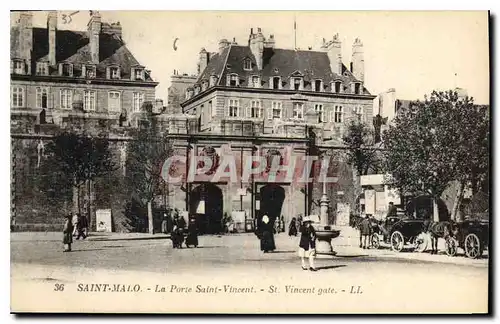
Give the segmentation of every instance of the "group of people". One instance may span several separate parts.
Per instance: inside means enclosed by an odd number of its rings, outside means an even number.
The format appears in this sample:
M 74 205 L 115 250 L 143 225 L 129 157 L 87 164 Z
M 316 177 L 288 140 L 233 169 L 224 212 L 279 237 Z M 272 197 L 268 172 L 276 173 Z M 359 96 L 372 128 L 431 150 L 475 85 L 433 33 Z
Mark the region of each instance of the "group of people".
M 297 218 L 293 218 L 289 228 L 289 235 L 294 237 L 296 237 L 300 229 L 300 234 L 299 249 L 298 253 L 301 260 L 302 269 L 304 270 L 317 271 L 314 262 L 316 254 L 316 233 L 314 227 L 312 226 L 313 220 L 309 217 L 304 217 L 300 216 Z M 265 253 L 273 251 L 276 249 L 273 232 L 273 225 L 268 215 L 264 215 L 258 224 L 256 233 L 260 241 L 260 249 Z M 306 257 L 310 263 L 308 267 L 306 263 Z M 300 224 L 298 221 L 300 218 Z
M 68 213 L 64 224 L 63 231 L 63 240 L 64 248 L 63 252 L 72 252 L 71 246 L 73 242 L 73 237 L 76 236 L 76 240 L 82 239 L 86 239 L 88 232 L 88 222 L 87 217 L 77 213 L 73 214 L 74 213 Z
M 184 239 L 184 235 L 186 231 L 186 223 L 183 217 L 176 214 L 173 220 L 173 226 L 171 234 L 171 238 L 173 246 L 173 248 L 181 249 L 184 242 L 184 240 L 187 247 L 193 246 L 196 247 L 198 246 L 198 230 L 196 224 L 196 217 L 189 217 L 189 223 L 187 226 L 187 235 Z

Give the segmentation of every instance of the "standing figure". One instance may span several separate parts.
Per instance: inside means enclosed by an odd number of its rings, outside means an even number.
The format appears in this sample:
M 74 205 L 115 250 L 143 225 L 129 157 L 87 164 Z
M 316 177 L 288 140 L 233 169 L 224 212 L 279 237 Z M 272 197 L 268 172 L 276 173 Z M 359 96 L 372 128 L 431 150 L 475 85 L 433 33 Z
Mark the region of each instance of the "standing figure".
M 77 230 L 78 218 L 78 214 L 74 213 L 76 214 L 73 214 L 72 219 L 73 230 L 72 235 L 75 236 L 77 235 Z
M 163 219 L 161 225 L 161 231 L 163 234 L 167 234 L 168 232 L 168 226 L 167 215 L 165 212 L 163 215 Z
M 73 236 L 72 236 L 74 228 L 72 222 L 73 215 L 70 212 L 65 218 L 65 223 L 63 229 L 63 237 L 64 251 L 62 252 L 69 252 L 71 251 L 71 247 Z
M 314 265 L 314 259 L 316 255 L 316 249 L 315 251 L 316 243 L 316 234 L 314 229 L 312 225 L 312 220 L 308 217 L 304 217 L 303 221 L 303 225 L 301 227 L 301 234 L 299 246 L 299 256 L 301 257 L 302 269 L 304 270 L 317 271 Z M 305 258 L 309 258 L 309 269 L 306 265 Z
M 397 216 L 397 208 L 392 201 L 391 203 L 390 201 L 387 214 L 387 217 L 393 216 Z
M 284 217 L 285 216 L 281 215 L 280 222 L 280 232 L 285 232 L 286 228 L 285 229 L 286 225 L 285 222 Z
M 193 216 L 189 221 L 188 230 L 188 234 L 186 238 L 186 245 L 189 249 L 190 244 L 196 247 L 198 246 L 198 230 L 196 224 L 196 220 Z
M 367 249 L 369 245 L 369 240 L 371 233 L 371 222 L 368 214 L 361 222 L 360 225 L 360 245 L 363 249 Z
M 77 227 L 77 235 L 76 239 L 78 240 L 81 236 L 84 240 L 86 237 L 85 231 L 86 225 L 86 217 L 82 216 L 81 214 L 77 214 L 78 221 L 77 222 L 76 229 Z
M 171 235 L 172 242 L 173 244 L 173 248 L 182 248 L 182 244 L 184 240 L 184 231 L 185 223 L 184 219 L 177 214 L 175 214 L 173 224 L 173 229 Z
M 260 246 L 262 252 L 263 250 L 265 254 L 276 249 L 275 245 L 273 233 L 273 225 L 267 215 L 264 215 L 262 218 L 261 223 L 259 227 L 260 235 Z
M 297 229 L 297 225 L 296 223 L 297 221 L 295 217 L 293 217 L 290 223 L 289 227 L 289 231 L 288 235 L 291 237 L 293 236 L 297 236 L 298 231 Z

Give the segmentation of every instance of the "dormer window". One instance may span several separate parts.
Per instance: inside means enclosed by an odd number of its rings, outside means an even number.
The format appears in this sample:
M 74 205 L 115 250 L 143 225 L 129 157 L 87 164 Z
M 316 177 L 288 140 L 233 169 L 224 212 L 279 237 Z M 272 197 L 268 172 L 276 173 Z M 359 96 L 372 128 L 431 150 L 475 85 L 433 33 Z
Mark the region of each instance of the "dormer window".
M 136 68 L 135 70 L 134 68 L 134 72 L 135 80 L 144 80 L 144 69 L 140 68 Z
M 337 81 L 333 82 L 333 92 L 338 93 L 340 93 L 342 89 L 341 86 L 342 88 L 342 82 L 340 81 Z
M 315 80 L 313 86 L 313 91 L 320 92 L 324 91 L 323 90 L 323 81 L 321 80 Z
M 59 71 L 61 76 L 73 77 L 73 65 L 70 63 L 61 63 L 59 66 Z
M 239 86 L 239 78 L 237 74 L 231 74 L 227 76 L 227 85 L 230 86 Z
M 251 60 L 247 58 L 248 59 L 245 59 L 243 63 L 243 67 L 245 71 L 251 71 L 252 69 L 252 64 Z
M 201 91 L 203 91 L 207 90 L 208 86 L 208 83 L 205 79 L 203 82 L 202 80 L 201 87 Z
M 88 78 L 95 78 L 96 76 L 96 66 L 92 65 L 89 65 L 85 66 L 85 77 Z M 64 67 L 63 69 L 63 74 L 64 72 Z
M 298 77 L 294 77 L 293 79 L 292 77 L 292 82 L 291 84 L 292 90 L 296 90 L 296 91 L 304 89 L 303 88 L 303 78 Z
M 195 85 L 194 88 L 194 95 L 198 95 L 200 92 L 200 87 L 199 85 Z
M 108 67 L 108 78 L 113 79 L 120 79 L 121 75 L 120 74 L 120 68 L 117 66 L 110 66 L 112 67 Z
M 282 77 L 276 76 L 270 78 L 270 88 L 273 89 L 281 89 L 281 78 Z
M 258 76 L 252 76 L 251 80 L 251 84 L 253 88 L 260 88 L 261 86 L 260 77 Z
M 361 94 L 361 83 L 356 82 L 354 85 L 354 93 L 357 94 Z
M 211 87 L 216 85 L 217 81 L 217 76 L 213 75 L 211 77 L 210 75 L 209 86 Z
M 22 60 L 14 60 L 13 63 L 13 73 L 16 74 L 24 74 L 24 65 Z
M 36 69 L 36 74 L 39 75 L 48 75 L 48 62 L 37 62 Z

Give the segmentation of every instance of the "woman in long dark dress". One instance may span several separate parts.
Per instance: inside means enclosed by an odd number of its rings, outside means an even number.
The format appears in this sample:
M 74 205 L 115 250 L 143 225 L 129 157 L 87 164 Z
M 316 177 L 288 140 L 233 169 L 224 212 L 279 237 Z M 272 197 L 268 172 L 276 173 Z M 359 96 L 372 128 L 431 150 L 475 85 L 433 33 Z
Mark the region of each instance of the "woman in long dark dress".
M 263 215 L 260 226 L 260 233 L 261 231 L 260 240 L 260 247 L 261 249 L 265 254 L 276 249 L 273 235 L 273 229 L 274 231 L 273 225 L 267 215 Z
M 73 231 L 74 229 L 72 221 L 73 216 L 70 212 L 66 217 L 65 222 L 63 229 L 63 237 L 64 251 L 62 252 L 70 252 L 71 250 L 71 245 L 73 241 Z
M 290 237 L 295 236 L 297 236 L 298 231 L 297 228 L 297 224 L 296 226 L 297 221 L 295 217 L 293 217 L 290 223 L 289 228 L 289 233 L 288 233 Z
M 196 223 L 196 219 L 195 218 L 191 218 L 189 222 L 188 229 L 188 234 L 186 238 L 186 246 L 188 247 L 191 245 L 195 247 L 199 246 L 198 245 L 198 235 Z

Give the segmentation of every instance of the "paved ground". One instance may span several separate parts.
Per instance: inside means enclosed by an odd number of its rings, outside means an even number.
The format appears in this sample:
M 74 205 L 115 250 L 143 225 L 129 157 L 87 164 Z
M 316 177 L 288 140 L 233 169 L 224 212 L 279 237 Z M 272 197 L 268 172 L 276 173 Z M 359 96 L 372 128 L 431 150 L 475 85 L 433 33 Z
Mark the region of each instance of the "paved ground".
M 403 312 L 407 311 L 440 312 L 445 311 L 478 312 L 486 310 L 488 275 L 488 259 L 471 260 L 461 256 L 453 258 L 443 255 L 430 255 L 426 253 L 396 253 L 389 250 L 364 250 L 354 246 L 358 241 L 355 233 L 346 230 L 341 237 L 333 241 L 337 257 L 317 260 L 318 272 L 302 271 L 297 254 L 298 239 L 282 234 L 276 236 L 277 249 L 274 253 L 264 254 L 259 251 L 259 242 L 253 234 L 200 237 L 200 248 L 173 250 L 169 238 L 164 235 L 126 234 L 97 234 L 84 241 L 76 241 L 72 253 L 61 253 L 61 233 L 12 233 L 11 238 L 11 268 L 13 308 L 17 310 L 40 308 L 47 310 L 61 310 L 61 304 L 42 306 L 38 293 L 27 299 L 25 289 L 40 289 L 52 304 L 61 298 L 65 301 L 63 309 L 75 311 L 76 303 L 67 302 L 73 298 L 80 300 L 77 309 L 119 311 L 209 311 L 220 310 L 242 312 L 259 310 L 267 312 L 350 312 L 357 310 Z M 84 290 L 87 284 L 104 282 L 140 285 L 143 293 L 132 296 L 120 294 L 120 303 L 109 303 L 118 295 L 79 292 L 79 283 Z M 227 285 L 255 290 L 251 294 L 223 292 Z M 157 286 L 164 287 L 168 293 L 150 296 Z M 53 292 L 55 285 L 63 283 L 66 288 L 65 293 Z M 209 286 L 223 289 L 217 293 L 206 293 L 202 290 Z M 293 287 L 306 289 L 292 293 Z M 361 294 L 356 294 L 359 285 Z M 180 292 L 182 286 L 187 291 Z

